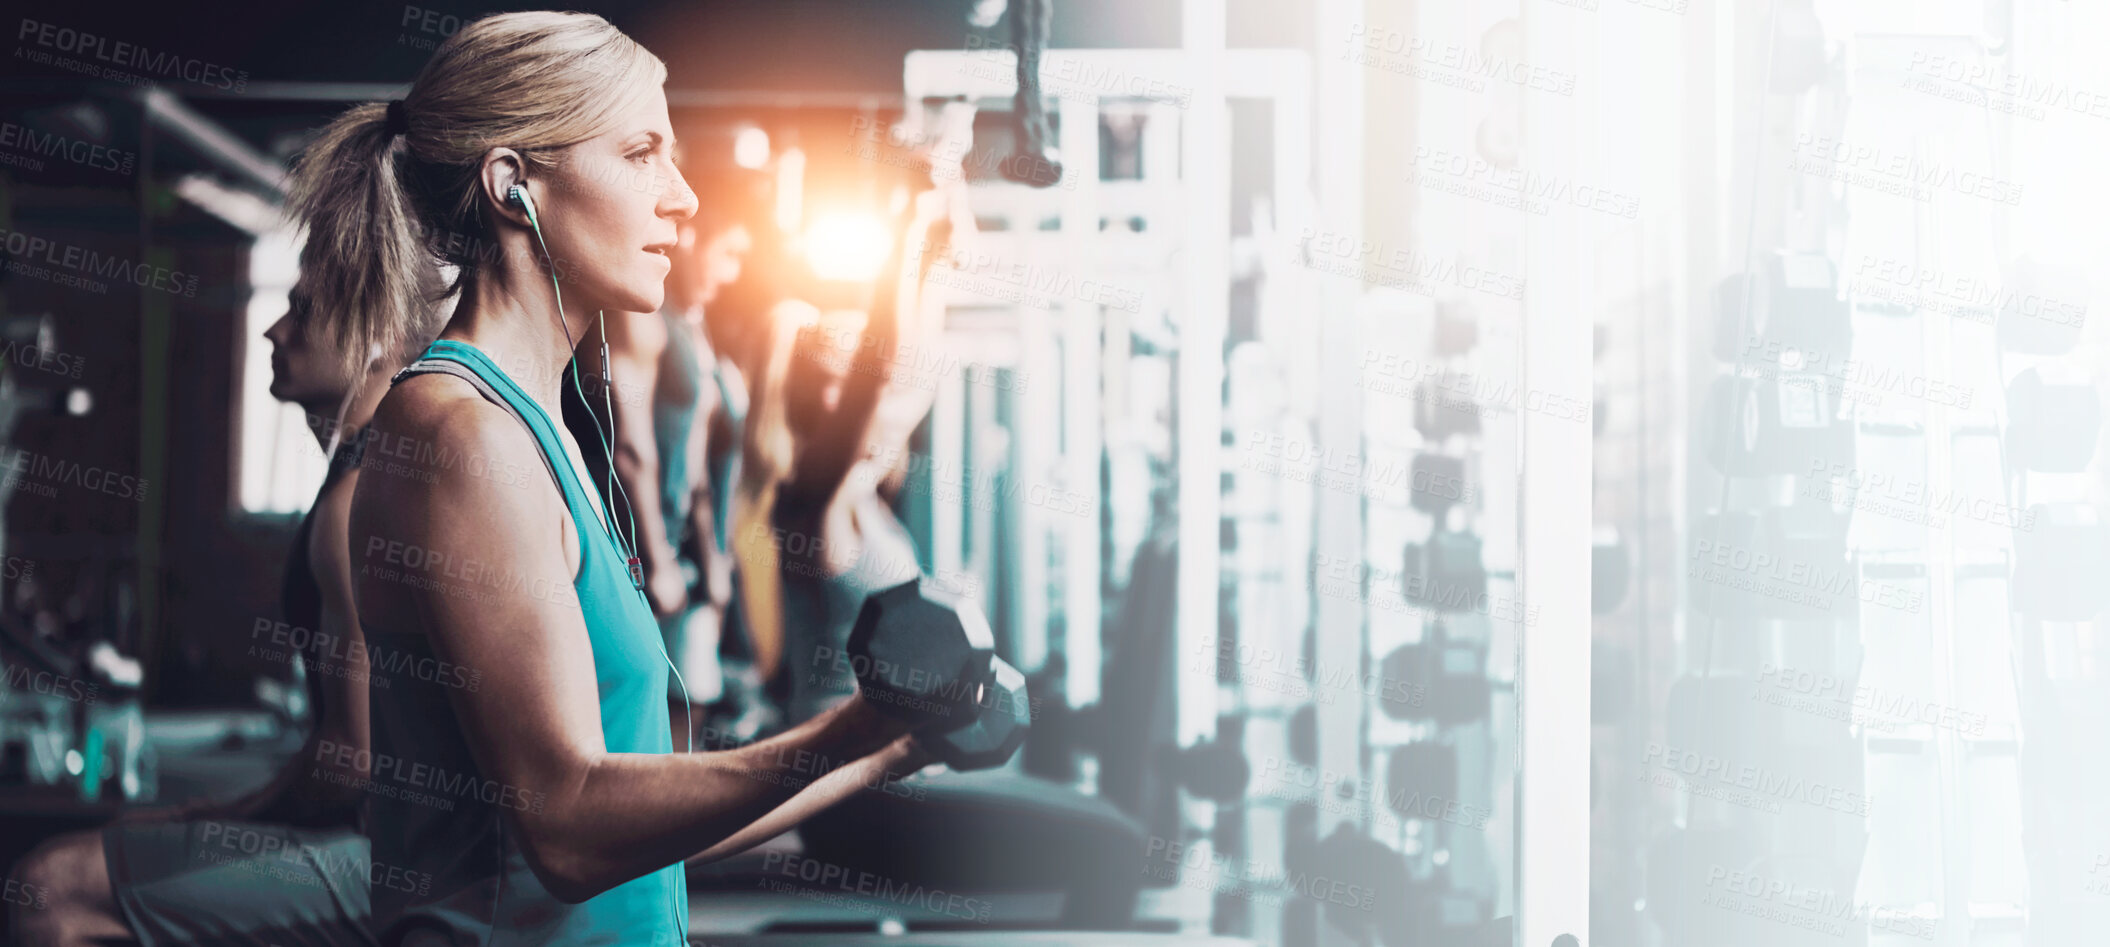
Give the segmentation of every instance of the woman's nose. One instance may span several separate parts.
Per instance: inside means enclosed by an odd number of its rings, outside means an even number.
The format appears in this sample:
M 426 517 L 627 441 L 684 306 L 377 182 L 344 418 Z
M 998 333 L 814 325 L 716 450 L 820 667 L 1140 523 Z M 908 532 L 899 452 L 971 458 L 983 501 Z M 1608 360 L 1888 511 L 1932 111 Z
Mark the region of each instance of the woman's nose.
M 697 195 L 687 184 L 683 176 L 677 172 L 671 175 L 668 189 L 662 200 L 660 211 L 661 216 L 677 220 L 687 220 L 696 214 L 700 205 Z

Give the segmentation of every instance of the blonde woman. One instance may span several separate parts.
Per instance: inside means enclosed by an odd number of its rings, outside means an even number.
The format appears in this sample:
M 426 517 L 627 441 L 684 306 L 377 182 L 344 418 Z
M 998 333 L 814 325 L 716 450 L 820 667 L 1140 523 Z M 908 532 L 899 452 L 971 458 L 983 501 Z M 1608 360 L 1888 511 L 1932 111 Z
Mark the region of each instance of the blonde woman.
M 678 223 L 696 212 L 695 198 L 674 168 L 663 63 L 598 16 L 538 12 L 494 15 L 463 28 L 441 45 L 400 103 L 354 107 L 327 129 L 297 173 L 363 209 L 364 224 L 328 234 L 323 285 L 388 295 L 427 252 L 459 268 L 456 310 L 440 336 L 382 400 L 374 422 L 406 446 L 394 457 L 410 474 L 361 480 L 348 528 L 357 604 L 369 646 L 391 658 L 373 671 L 366 813 L 373 860 L 373 929 L 380 944 L 685 944 L 688 923 L 681 861 L 722 857 L 777 835 L 810 813 L 892 773 L 910 773 L 928 760 L 901 726 L 858 699 L 763 743 L 720 753 L 676 753 L 664 696 L 669 671 L 646 595 L 627 566 L 627 525 L 604 518 L 605 500 L 558 417 L 558 386 L 577 384 L 566 366 L 599 313 L 659 310 Z M 359 331 L 379 340 L 399 331 L 377 308 Z

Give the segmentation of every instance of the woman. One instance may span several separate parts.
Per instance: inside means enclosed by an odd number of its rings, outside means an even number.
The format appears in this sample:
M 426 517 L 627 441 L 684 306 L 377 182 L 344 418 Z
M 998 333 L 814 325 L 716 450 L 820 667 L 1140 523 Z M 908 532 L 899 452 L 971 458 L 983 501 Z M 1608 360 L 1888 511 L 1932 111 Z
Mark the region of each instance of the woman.
M 916 194 L 868 312 L 821 312 L 805 303 L 786 304 L 774 316 L 770 350 L 757 385 L 743 462 L 743 480 L 734 529 L 744 615 L 754 646 L 757 667 L 783 697 L 786 718 L 793 723 L 813 718 L 854 692 L 854 682 L 831 665 L 845 647 L 866 595 L 921 575 L 915 542 L 879 492 L 890 473 L 876 458 L 896 458 L 931 405 L 936 385 L 928 378 L 895 384 L 896 351 L 930 344 L 940 309 L 922 290 L 930 267 L 952 234 L 971 231 L 958 187 L 941 187 Z
M 28 945 L 134 942 L 148 944 L 368 944 L 369 846 L 357 827 L 364 773 L 357 765 L 368 734 L 367 650 L 354 612 L 346 524 L 376 406 L 410 351 L 399 347 L 391 357 L 363 357 L 371 349 L 344 345 L 342 310 L 319 306 L 311 281 L 304 275 L 289 294 L 289 310 L 264 333 L 273 346 L 271 395 L 302 408 L 329 466 L 323 484 L 296 534 L 282 589 L 283 623 L 260 622 L 251 632 L 253 650 L 300 650 L 317 721 L 299 754 L 264 787 L 239 799 L 135 813 L 99 831 L 61 835 L 34 853 L 10 876 L 47 891 L 47 909 L 14 911 L 16 942 Z M 438 273 L 428 266 L 408 288 L 404 335 L 420 344 L 438 330 Z M 312 242 L 302 252 L 304 264 L 322 251 Z
M 734 188 L 716 188 L 696 217 L 682 223 L 666 285 L 666 302 L 660 312 L 607 314 L 605 329 L 608 355 L 623 389 L 615 391 L 612 445 L 620 515 L 636 516 L 636 551 L 642 560 L 646 593 L 680 677 L 668 696 L 676 719 L 690 720 L 723 695 L 724 684 L 718 658 L 720 629 L 729 600 L 730 578 L 718 497 L 726 495 L 737 454 L 723 449 L 744 421 L 744 384 L 715 349 L 705 314 L 725 287 L 739 280 L 743 258 L 753 244 L 742 202 L 723 196 Z M 575 437 L 590 442 L 597 436 L 599 404 L 566 393 L 564 419 Z M 585 378 L 602 377 L 598 329 L 589 332 L 578 361 Z M 587 463 L 597 477 L 607 475 L 602 458 L 589 452 Z M 635 499 L 637 512 L 630 511 L 623 498 Z M 702 593 L 691 599 L 692 582 Z
M 659 310 L 678 222 L 695 212 L 695 199 L 671 164 L 672 135 L 659 60 L 597 16 L 535 12 L 488 16 L 443 42 L 400 104 L 355 106 L 327 129 L 298 174 L 335 176 L 367 222 L 332 234 L 329 285 L 389 292 L 428 251 L 459 268 L 457 309 L 435 343 L 379 404 L 375 423 L 418 447 L 401 458 L 416 476 L 364 479 L 352 502 L 350 537 L 360 618 L 372 646 L 412 658 L 374 672 L 367 818 L 375 867 L 430 876 L 421 886 L 372 885 L 375 938 L 387 944 L 685 944 L 687 925 L 682 859 L 722 857 L 767 839 L 888 772 L 909 773 L 927 760 L 902 726 L 861 699 L 768 741 L 724 753 L 674 753 L 665 701 L 667 670 L 651 611 L 616 539 L 628 529 L 605 521 L 576 442 L 553 420 L 566 364 L 597 313 Z M 376 339 L 399 331 L 377 312 L 361 329 Z M 822 776 L 815 761 L 854 761 Z M 491 471 L 537 471 L 519 481 Z

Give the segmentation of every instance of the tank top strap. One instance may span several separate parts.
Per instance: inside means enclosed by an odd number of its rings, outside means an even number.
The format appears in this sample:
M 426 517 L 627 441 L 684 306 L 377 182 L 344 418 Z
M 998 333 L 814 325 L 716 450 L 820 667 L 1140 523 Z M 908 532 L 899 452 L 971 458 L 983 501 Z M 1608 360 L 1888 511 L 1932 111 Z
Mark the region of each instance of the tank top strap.
M 578 481 L 547 413 L 480 349 L 456 340 L 436 340 L 414 361 L 391 378 L 391 386 L 421 374 L 448 374 L 466 381 L 486 399 L 514 416 L 537 443 L 540 459 L 561 493 L 582 537 L 602 534 L 603 528 L 595 505 L 588 499 L 583 486 Z M 591 555 L 592 542 L 581 542 L 581 557 Z

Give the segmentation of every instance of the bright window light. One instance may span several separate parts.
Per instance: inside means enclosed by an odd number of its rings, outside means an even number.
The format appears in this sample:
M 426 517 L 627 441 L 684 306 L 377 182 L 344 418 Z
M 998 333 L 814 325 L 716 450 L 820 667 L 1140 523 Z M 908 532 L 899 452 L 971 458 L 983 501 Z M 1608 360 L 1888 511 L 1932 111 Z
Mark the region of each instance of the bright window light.
M 807 230 L 804 241 L 805 254 L 815 275 L 822 280 L 855 282 L 871 280 L 877 276 L 891 248 L 891 238 L 885 226 L 876 216 L 865 213 L 832 213 L 821 216 Z

